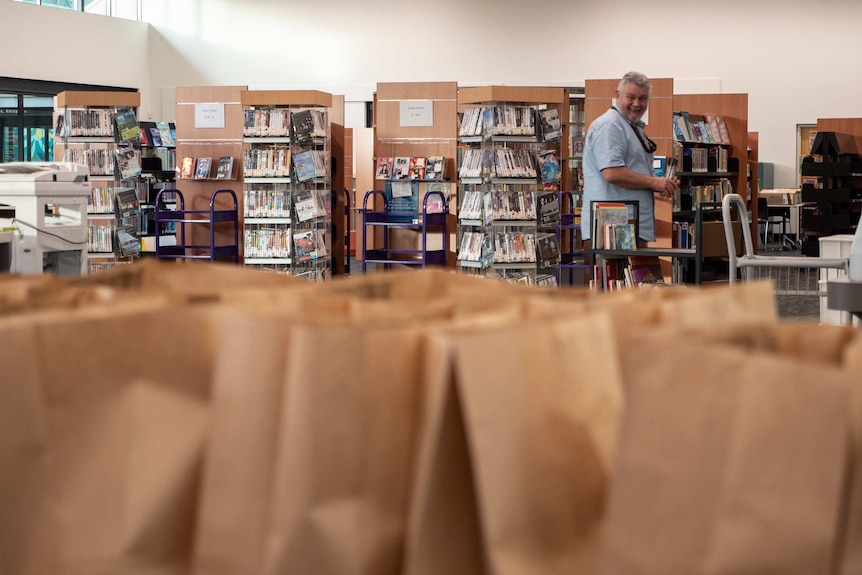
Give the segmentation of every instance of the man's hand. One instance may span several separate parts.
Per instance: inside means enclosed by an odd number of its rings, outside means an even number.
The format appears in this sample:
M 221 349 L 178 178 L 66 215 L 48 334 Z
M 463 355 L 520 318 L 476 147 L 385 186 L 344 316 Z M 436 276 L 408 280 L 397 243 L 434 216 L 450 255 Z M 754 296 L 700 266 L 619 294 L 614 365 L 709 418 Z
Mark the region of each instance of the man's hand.
M 651 190 L 658 192 L 661 198 L 672 198 L 675 192 L 679 187 L 680 180 L 675 177 L 671 178 L 659 177 L 651 177 Z

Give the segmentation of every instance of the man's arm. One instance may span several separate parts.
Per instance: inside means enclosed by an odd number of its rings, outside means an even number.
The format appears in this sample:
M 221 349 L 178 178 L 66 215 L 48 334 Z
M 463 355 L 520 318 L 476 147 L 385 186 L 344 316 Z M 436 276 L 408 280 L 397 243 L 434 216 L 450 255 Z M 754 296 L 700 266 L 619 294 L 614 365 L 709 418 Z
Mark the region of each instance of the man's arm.
M 623 166 L 606 168 L 601 171 L 603 179 L 607 182 L 622 188 L 631 189 L 648 189 L 659 193 L 661 197 L 671 197 L 673 193 L 678 187 L 679 182 L 678 178 L 668 178 L 653 176 L 648 176 L 637 173 Z

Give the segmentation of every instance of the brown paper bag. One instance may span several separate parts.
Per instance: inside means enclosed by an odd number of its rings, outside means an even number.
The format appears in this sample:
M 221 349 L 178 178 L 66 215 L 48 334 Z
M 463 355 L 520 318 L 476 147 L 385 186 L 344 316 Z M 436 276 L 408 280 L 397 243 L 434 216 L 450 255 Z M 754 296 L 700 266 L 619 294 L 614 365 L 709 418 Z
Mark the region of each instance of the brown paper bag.
M 841 369 L 751 352 L 716 343 L 701 345 L 654 335 L 631 340 L 622 353 L 628 394 L 620 451 L 614 473 L 605 536 L 604 568 L 606 573 L 678 574 L 828 574 L 837 533 L 847 442 L 847 381 Z
M 220 346 L 236 352 L 219 356 L 215 369 L 214 398 L 193 572 L 210 575 L 279 572 L 397 573 L 400 569 L 422 380 L 423 361 L 420 355 L 425 327 L 455 320 L 453 302 L 443 299 L 424 302 L 357 300 L 338 295 L 307 298 L 306 303 L 320 311 L 328 300 L 327 313 L 310 317 L 304 313 L 264 314 L 240 305 L 227 314 L 220 329 Z
M 283 274 L 277 274 L 250 267 L 245 267 L 224 263 L 211 263 L 191 260 L 180 263 L 151 259 L 144 259 L 134 263 L 117 267 L 80 278 L 59 278 L 54 282 L 62 286 L 104 286 L 116 289 L 154 291 L 159 290 L 186 295 L 189 299 L 206 301 L 216 299 L 223 293 L 238 289 L 261 288 L 286 289 L 291 287 L 306 288 L 312 285 L 305 280 Z
M 348 326 L 296 326 L 291 333 L 286 388 L 283 399 L 273 482 L 274 490 L 263 573 L 380 574 L 399 573 L 418 412 L 418 391 L 422 375 L 422 333 L 420 329 L 360 328 Z
M 448 354 L 451 369 L 436 368 L 437 376 L 430 379 L 411 514 L 406 573 L 486 573 L 506 574 L 595 572 L 608 471 L 614 455 L 619 414 L 622 406 L 621 376 L 610 319 L 599 313 L 572 320 L 524 322 L 492 330 L 463 330 L 438 336 L 435 364 Z
M 193 573 L 204 575 L 261 573 L 272 495 L 273 469 L 288 358 L 286 354 L 292 322 L 283 316 L 266 316 L 232 311 L 224 315 L 218 327 L 218 349 L 223 351 L 214 361 L 212 406 L 194 546 Z
M 435 575 L 441 573 L 456 575 L 482 575 L 486 573 L 484 549 L 482 543 L 474 470 L 469 451 L 461 400 L 457 389 L 452 339 L 436 333 L 430 336 L 426 344 L 426 377 L 422 400 L 423 409 L 420 426 L 406 535 L 403 574 L 408 575 Z
M 77 575 L 111 573 L 162 575 L 186 573 L 189 564 L 199 474 L 206 424 L 213 345 L 210 333 L 211 314 L 206 310 L 130 310 L 99 308 L 17 317 L 0 321 L 0 359 L 4 366 L 0 451 L 0 572 L 40 574 L 73 573 Z

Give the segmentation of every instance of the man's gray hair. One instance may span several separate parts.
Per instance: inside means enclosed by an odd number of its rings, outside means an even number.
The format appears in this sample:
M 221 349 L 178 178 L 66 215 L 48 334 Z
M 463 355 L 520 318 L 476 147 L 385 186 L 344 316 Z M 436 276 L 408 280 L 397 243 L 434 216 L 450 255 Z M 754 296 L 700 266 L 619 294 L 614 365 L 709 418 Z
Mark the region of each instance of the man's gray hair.
M 648 92 L 651 92 L 651 84 L 647 76 L 641 72 L 630 71 L 623 76 L 618 86 L 618 89 L 621 93 L 625 84 L 632 84 L 642 88 L 646 88 Z

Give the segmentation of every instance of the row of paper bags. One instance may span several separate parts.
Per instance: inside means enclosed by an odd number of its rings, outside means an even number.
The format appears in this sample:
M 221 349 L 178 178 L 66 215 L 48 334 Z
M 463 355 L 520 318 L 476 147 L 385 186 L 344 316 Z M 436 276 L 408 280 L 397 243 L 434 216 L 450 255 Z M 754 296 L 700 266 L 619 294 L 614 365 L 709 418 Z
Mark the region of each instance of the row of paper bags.
M 386 273 L 319 284 L 231 267 L 147 262 L 76 280 L 8 276 L 0 287 L 0 574 L 103 575 L 346 575 L 763 574 L 802 575 L 862 573 L 862 340 L 857 329 L 778 321 L 769 283 L 707 289 L 657 289 L 595 295 L 585 291 L 526 288 L 439 271 Z

